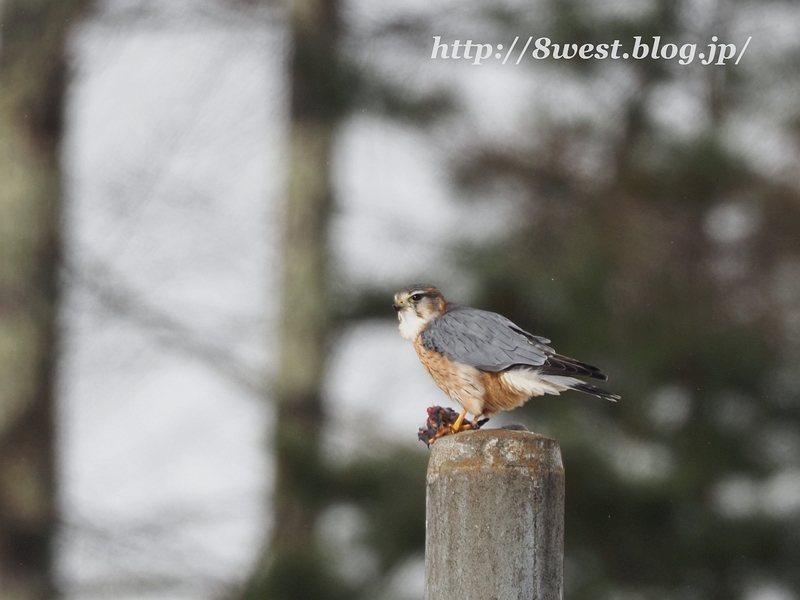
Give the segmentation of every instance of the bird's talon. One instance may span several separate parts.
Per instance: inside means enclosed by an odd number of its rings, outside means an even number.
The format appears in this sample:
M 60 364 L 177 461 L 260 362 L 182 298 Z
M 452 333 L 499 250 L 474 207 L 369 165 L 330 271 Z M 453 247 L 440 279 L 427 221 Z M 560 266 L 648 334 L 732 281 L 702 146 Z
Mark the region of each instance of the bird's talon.
M 448 431 L 446 430 L 441 430 L 431 437 L 427 444 L 430 447 L 433 443 L 435 441 L 446 435 L 448 435 Z
M 490 419 L 486 418 L 481 419 L 477 417 L 472 421 L 469 421 L 464 418 L 466 411 L 462 411 L 461 415 L 449 408 L 443 408 L 438 406 L 428 408 L 428 417 L 425 423 L 425 426 L 420 428 L 418 432 L 418 438 L 430 447 L 435 440 L 445 436 L 471 430 L 478 430 Z

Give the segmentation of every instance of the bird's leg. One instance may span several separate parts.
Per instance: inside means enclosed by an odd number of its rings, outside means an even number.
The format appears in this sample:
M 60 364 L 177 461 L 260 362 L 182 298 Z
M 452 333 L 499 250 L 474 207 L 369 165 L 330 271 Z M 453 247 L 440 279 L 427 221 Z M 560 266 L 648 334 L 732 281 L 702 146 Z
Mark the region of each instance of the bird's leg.
M 462 410 L 455 422 L 450 426 L 451 433 L 457 433 L 462 430 L 462 425 L 464 421 L 467 411 L 466 409 L 462 409 Z

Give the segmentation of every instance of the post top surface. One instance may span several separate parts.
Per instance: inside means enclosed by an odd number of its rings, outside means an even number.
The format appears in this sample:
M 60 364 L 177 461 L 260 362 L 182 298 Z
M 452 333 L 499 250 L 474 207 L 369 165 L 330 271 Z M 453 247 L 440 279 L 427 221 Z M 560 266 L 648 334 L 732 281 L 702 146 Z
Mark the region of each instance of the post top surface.
M 469 431 L 443 437 L 435 441 L 432 448 L 428 471 L 429 482 L 437 477 L 441 470 L 505 469 L 518 468 L 551 471 L 563 471 L 560 448 L 557 441 L 542 435 L 530 432 L 500 429 Z

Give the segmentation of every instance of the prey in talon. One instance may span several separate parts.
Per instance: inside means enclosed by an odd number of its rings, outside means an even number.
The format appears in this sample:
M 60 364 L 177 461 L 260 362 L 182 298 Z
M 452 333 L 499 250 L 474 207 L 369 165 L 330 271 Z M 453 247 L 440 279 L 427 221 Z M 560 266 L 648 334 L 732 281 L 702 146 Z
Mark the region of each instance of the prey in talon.
M 434 406 L 427 409 L 428 417 L 426 421 L 425 426 L 420 428 L 418 432 L 418 438 L 430 447 L 433 442 L 441 437 L 453 433 L 453 425 L 458 419 L 459 413 L 453 409 L 439 406 Z M 461 430 L 478 430 L 488 419 L 472 422 L 464 421 L 461 426 Z
M 574 390 L 612 401 L 619 400 L 619 396 L 595 386 L 585 380 L 606 380 L 607 376 L 596 367 L 559 354 L 551 347 L 549 339 L 531 334 L 497 313 L 461 306 L 448 302 L 437 288 L 424 284 L 413 284 L 395 293 L 393 307 L 398 316 L 400 336 L 411 341 L 423 366 L 442 390 L 462 408 L 452 423 L 448 414 L 431 413 L 436 407 L 430 408 L 426 427 L 420 430 L 420 440 L 430 432 L 430 442 L 446 434 L 475 428 L 499 412 L 517 408 L 533 397 L 549 394 L 557 395 L 567 390 Z M 466 419 L 467 414 L 473 415 L 472 423 Z

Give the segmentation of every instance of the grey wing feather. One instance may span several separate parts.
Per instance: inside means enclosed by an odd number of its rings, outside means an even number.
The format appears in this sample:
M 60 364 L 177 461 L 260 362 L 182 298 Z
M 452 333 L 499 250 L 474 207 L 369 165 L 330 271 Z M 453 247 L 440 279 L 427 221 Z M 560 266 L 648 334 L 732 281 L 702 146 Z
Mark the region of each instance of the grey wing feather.
M 422 333 L 422 342 L 425 347 L 439 352 L 455 362 L 470 365 L 487 372 L 499 372 L 516 365 L 538 367 L 546 364 L 549 358 L 555 354 L 554 350 L 548 346 L 549 340 L 526 332 L 504 317 L 495 313 L 464 307 L 452 307 L 449 311 L 431 323 Z

